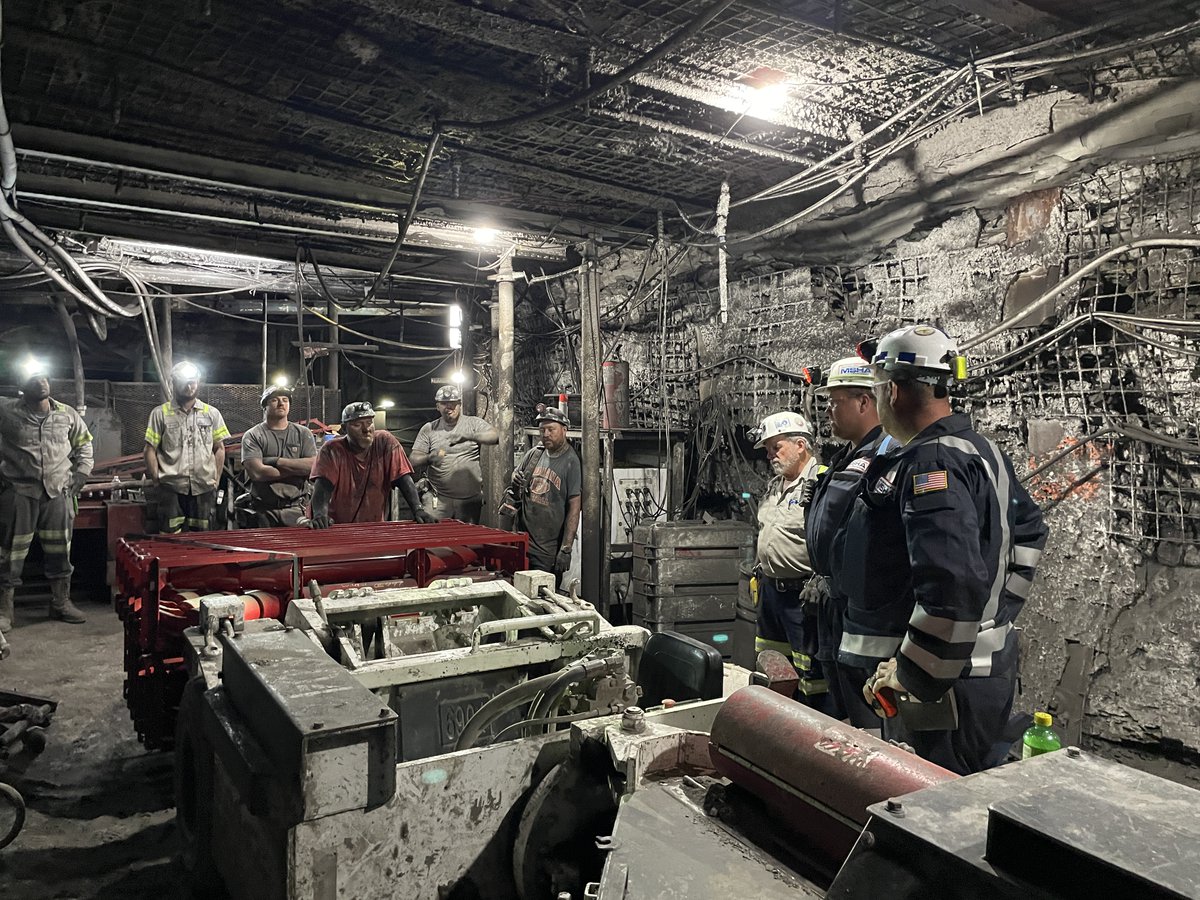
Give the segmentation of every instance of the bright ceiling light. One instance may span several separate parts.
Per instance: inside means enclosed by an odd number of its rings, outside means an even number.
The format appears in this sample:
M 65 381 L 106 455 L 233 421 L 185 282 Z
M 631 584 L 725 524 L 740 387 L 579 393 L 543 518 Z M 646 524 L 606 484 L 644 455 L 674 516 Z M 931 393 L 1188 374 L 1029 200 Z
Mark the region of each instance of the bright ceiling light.
M 749 95 L 746 114 L 753 117 L 760 118 L 769 117 L 781 111 L 787 104 L 789 100 L 789 88 L 787 82 L 779 82 L 761 86 L 751 90 Z
M 449 326 L 452 328 L 461 328 L 463 319 L 462 309 L 459 305 L 451 305 L 449 308 Z
M 393 400 L 387 399 L 383 399 L 377 404 L 380 409 L 388 410 L 394 408 L 395 404 Z
M 466 375 L 460 370 L 456 370 L 451 376 L 452 382 L 458 385 L 462 385 L 466 379 Z
M 475 228 L 473 232 L 473 237 L 476 243 L 483 245 L 487 245 L 492 243 L 496 240 L 498 231 L 494 228 L 484 226 Z

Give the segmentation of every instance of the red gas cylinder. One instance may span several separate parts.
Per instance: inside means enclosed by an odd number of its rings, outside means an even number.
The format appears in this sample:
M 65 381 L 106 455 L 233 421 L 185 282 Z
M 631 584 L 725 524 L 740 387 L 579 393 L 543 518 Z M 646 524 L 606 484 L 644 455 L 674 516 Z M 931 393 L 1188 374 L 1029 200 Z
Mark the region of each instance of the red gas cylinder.
M 776 813 L 789 829 L 830 860 L 844 860 L 869 817 L 867 806 L 953 779 L 959 776 L 902 749 L 763 687 L 750 686 L 731 694 L 716 717 L 711 732 L 710 755 L 716 771 L 756 796 Z

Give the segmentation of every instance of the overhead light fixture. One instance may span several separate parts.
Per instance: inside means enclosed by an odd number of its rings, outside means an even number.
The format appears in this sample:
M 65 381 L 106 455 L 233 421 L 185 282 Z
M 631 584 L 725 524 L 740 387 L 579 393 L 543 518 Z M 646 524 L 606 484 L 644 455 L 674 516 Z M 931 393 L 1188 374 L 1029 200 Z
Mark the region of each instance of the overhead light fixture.
M 482 245 L 487 245 L 491 244 L 496 240 L 498 232 L 495 228 L 484 226 L 474 228 L 473 237 L 476 243 Z
M 466 375 L 460 370 L 456 370 L 451 376 L 451 381 L 460 386 L 466 382 Z
M 462 345 L 462 326 L 463 316 L 461 307 L 456 304 L 449 307 L 449 316 L 448 345 L 450 349 L 461 349 Z
M 768 67 L 760 67 L 737 80 L 748 89 L 744 94 L 746 105 L 745 114 L 757 118 L 771 118 L 786 106 L 790 98 L 788 79 L 786 72 Z
M 377 404 L 380 409 L 387 410 L 394 408 L 395 404 L 393 400 L 387 399 L 383 399 Z

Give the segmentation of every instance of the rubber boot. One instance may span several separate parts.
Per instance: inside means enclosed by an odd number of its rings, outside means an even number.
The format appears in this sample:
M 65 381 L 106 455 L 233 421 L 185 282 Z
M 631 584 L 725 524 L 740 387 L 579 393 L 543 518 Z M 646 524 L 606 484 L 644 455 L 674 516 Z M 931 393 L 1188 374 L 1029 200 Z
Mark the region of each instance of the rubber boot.
M 52 619 L 57 619 L 70 624 L 80 624 L 85 622 L 86 618 L 72 602 L 70 598 L 70 580 L 65 578 L 51 580 L 52 598 L 50 603 L 49 614 Z
M 0 588 L 0 633 L 9 633 L 12 629 L 12 625 L 15 617 L 14 612 L 14 588 L 10 587 Z

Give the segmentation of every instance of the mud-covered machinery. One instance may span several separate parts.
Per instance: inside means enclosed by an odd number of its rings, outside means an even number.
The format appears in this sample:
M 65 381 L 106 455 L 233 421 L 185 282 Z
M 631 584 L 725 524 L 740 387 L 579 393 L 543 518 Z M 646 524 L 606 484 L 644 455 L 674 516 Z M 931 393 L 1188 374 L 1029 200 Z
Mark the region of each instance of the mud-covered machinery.
M 192 679 L 180 709 L 176 756 L 178 821 L 197 893 L 225 890 L 235 898 L 403 897 L 407 900 L 666 900 L 670 898 L 938 898 L 1200 897 L 1200 793 L 1071 748 L 963 779 L 761 686 L 774 679 L 722 664 L 715 651 L 687 638 L 606 624 L 588 604 L 555 593 L 548 575 L 518 572 L 513 584 L 436 581 L 425 588 L 322 594 L 293 600 L 284 623 L 241 620 L 236 602 L 202 601 L 202 627 L 186 632 Z M 710 700 L 723 675 L 726 688 L 759 681 Z M 366 650 L 381 645 L 395 648 L 386 658 Z
M 286 528 L 212 532 L 124 539 L 117 541 L 114 582 L 115 607 L 125 626 L 125 697 L 140 740 L 151 748 L 170 747 L 174 732 L 175 714 L 186 679 L 184 630 L 198 624 L 201 599 L 211 595 L 240 597 L 244 620 L 283 618 L 291 601 L 314 579 L 326 590 L 425 586 L 436 578 L 450 575 L 476 580 L 492 580 L 525 568 L 527 536 L 458 522 L 443 522 L 435 524 L 387 523 L 336 526 L 326 530 Z

